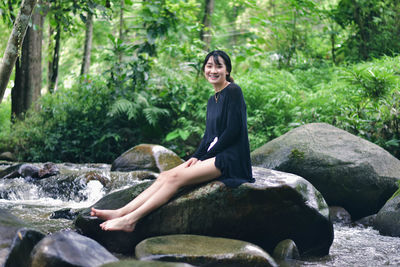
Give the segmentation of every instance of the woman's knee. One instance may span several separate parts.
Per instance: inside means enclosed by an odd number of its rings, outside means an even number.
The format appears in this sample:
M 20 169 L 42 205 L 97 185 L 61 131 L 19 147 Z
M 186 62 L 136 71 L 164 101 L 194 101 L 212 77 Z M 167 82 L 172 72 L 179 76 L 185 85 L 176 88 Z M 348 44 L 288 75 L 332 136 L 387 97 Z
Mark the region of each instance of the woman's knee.
M 165 171 L 160 174 L 158 178 L 164 184 L 172 185 L 175 186 L 179 186 L 179 181 L 180 181 L 178 172 Z

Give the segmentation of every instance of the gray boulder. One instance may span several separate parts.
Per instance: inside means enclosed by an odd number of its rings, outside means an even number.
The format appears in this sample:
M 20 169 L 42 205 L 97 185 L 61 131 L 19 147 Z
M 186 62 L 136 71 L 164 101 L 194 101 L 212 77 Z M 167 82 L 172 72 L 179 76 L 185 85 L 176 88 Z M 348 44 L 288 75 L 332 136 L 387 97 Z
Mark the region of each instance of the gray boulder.
M 159 145 L 146 144 L 142 144 L 132 148 L 125 152 L 113 162 L 111 167 L 111 171 L 125 171 L 145 170 L 157 172 L 161 172 L 172 168 L 179 165 L 184 162 L 179 156 L 172 151 L 164 147 Z
M 100 266 L 105 263 L 116 261 L 119 260 L 103 247 L 95 241 L 72 231 L 63 231 L 48 236 L 42 239 L 35 247 L 31 255 L 31 267 L 45 267 L 68 266 L 74 266 L 91 267 Z
M 352 218 L 356 219 L 376 213 L 397 188 L 396 183 L 400 178 L 400 161 L 380 147 L 354 135 L 325 123 L 312 123 L 297 128 L 269 142 L 251 153 L 251 157 L 253 165 L 296 174 L 310 181 L 322 194 L 329 205 L 343 207 L 351 214 Z
M 382 235 L 386 235 L 391 236 L 400 237 L 400 193 L 394 197 L 387 201 L 387 202 L 377 214 L 373 222 L 374 226 Z
M 32 229 L 23 228 L 18 230 L 14 238 L 11 246 L 10 251 L 6 259 L 4 267 L 8 267 L 21 266 L 21 267 L 30 266 L 30 255 L 33 249 L 38 242 L 46 236 L 42 233 Z
M 7 211 L 0 208 L 0 266 L 3 266 L 5 264 L 11 250 L 11 247 L 15 236 L 19 229 L 27 226 L 27 224 L 18 218 Z
M 193 235 L 169 235 L 165 236 L 154 237 L 144 240 L 137 245 L 135 249 L 136 258 L 140 260 L 155 260 L 177 262 L 184 262 L 198 266 L 251 266 L 255 267 L 260 266 L 278 266 L 270 255 L 256 245 L 246 242 L 232 239 Z
M 321 194 L 307 181 L 296 175 L 260 168 L 253 168 L 253 175 L 256 179 L 256 183 L 245 183 L 236 188 L 231 188 L 218 181 L 214 181 L 206 184 L 186 188 L 168 203 L 139 221 L 133 233 L 102 231 L 99 226 L 101 220 L 89 216 L 90 209 L 83 210 L 75 220 L 75 227 L 84 234 L 98 241 L 111 251 L 127 254 L 133 253 L 132 248 L 141 241 L 149 237 L 172 234 L 191 234 L 222 237 L 243 240 L 257 245 L 270 252 L 275 248 L 276 244 L 282 240 L 289 238 L 295 241 L 301 254 L 320 255 L 327 255 L 333 240 L 333 227 L 329 219 L 329 210 Z M 146 182 L 136 186 L 109 194 L 93 205 L 100 209 L 113 209 L 118 208 L 126 204 L 152 183 Z

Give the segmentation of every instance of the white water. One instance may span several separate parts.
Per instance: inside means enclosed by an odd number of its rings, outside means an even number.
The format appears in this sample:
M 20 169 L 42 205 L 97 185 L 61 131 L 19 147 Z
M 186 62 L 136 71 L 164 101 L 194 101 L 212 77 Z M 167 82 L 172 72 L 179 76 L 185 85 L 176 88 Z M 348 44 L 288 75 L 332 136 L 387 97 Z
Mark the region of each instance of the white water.
M 89 207 L 106 194 L 107 191 L 99 181 L 93 180 L 82 186 L 81 181 L 82 177 L 77 177 L 78 182 L 72 186 L 72 190 L 78 190 L 72 195 L 72 199 L 66 199 L 67 194 L 58 197 L 54 197 L 54 192 L 49 193 L 44 190 L 40 184 L 25 181 L 23 178 L 9 179 L 0 180 L 0 208 L 8 210 L 15 215 L 24 221 L 29 223 L 45 233 L 50 233 L 58 231 L 62 229 L 73 228 L 73 221 L 64 219 L 50 219 L 49 216 L 55 211 L 66 208 L 76 209 Z M 372 228 L 352 227 L 339 225 L 335 225 L 335 238 L 330 250 L 330 254 L 324 257 L 287 262 L 280 265 L 294 267 L 303 266 L 400 266 L 400 238 L 383 236 Z M 119 189 L 133 183 L 131 179 L 117 179 Z M 102 166 L 97 171 L 103 171 L 102 175 L 110 179 L 109 173 L 105 172 L 104 169 L 109 166 Z M 69 169 L 83 171 L 88 169 L 85 167 L 74 165 Z M 61 193 L 71 193 L 60 190 Z

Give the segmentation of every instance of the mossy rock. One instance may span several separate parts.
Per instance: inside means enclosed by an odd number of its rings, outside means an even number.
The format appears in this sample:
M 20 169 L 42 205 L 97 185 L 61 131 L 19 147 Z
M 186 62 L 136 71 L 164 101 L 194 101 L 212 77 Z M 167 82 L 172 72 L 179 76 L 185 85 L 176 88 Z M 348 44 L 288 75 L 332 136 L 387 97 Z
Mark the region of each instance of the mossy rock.
M 166 235 L 147 239 L 138 244 L 135 249 L 136 258 L 143 260 L 154 260 L 184 262 L 195 265 L 200 266 L 251 266 L 255 267 L 260 266 L 278 266 L 269 254 L 256 245 L 244 241 L 229 239 L 195 235 Z
M 171 262 L 151 261 L 142 261 L 131 259 L 129 260 L 123 260 L 105 264 L 100 266 L 103 267 L 192 267 L 192 265 L 184 263 Z
M 179 165 L 184 162 L 177 154 L 170 150 L 164 147 L 159 145 L 149 144 L 142 144 L 134 147 L 125 152 L 113 162 L 111 167 L 111 171 L 127 171 L 146 170 L 150 171 L 159 172 L 165 171 L 173 168 Z
M 368 141 L 325 123 L 312 123 L 298 127 L 258 148 L 251 153 L 252 165 L 281 171 L 296 174 L 311 182 L 323 195 L 329 206 L 341 206 L 349 212 L 354 220 L 379 212 L 379 210 L 397 189 L 397 183 L 400 179 L 400 161 L 382 148 Z

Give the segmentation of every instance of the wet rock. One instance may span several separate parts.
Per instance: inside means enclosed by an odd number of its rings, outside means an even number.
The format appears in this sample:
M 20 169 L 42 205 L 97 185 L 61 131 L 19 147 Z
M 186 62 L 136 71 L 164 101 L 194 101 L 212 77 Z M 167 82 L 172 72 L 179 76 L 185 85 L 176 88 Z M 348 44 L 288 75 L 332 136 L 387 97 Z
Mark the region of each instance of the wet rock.
M 42 233 L 32 229 L 23 228 L 18 230 L 11 245 L 9 253 L 4 266 L 6 267 L 21 266 L 21 267 L 26 266 L 30 266 L 30 255 L 34 247 L 39 241 L 46 236 Z
M 269 142 L 251 153 L 251 157 L 253 165 L 296 174 L 310 181 L 322 194 L 329 205 L 343 207 L 351 214 L 352 218 L 356 219 L 376 213 L 397 189 L 396 181 L 400 180 L 400 161 L 380 147 L 363 139 L 325 123 L 312 123 L 297 128 Z
M 255 167 L 252 174 L 256 179 L 256 183 L 245 183 L 236 188 L 229 188 L 219 181 L 215 181 L 205 184 L 186 188 L 182 191 L 168 203 L 139 221 L 133 233 L 115 232 L 103 232 L 99 226 L 101 220 L 91 217 L 89 208 L 81 212 L 75 221 L 75 226 L 84 234 L 98 241 L 111 251 L 127 254 L 132 253 L 131 248 L 144 239 L 149 237 L 173 234 L 190 234 L 223 237 L 241 240 L 256 244 L 271 253 L 279 241 L 289 238 L 295 241 L 299 249 L 300 253 L 312 255 L 327 255 L 333 240 L 333 227 L 329 219 L 329 210 L 321 194 L 307 181 L 296 175 Z M 116 209 L 126 204 L 152 183 L 146 182 L 136 186 L 109 194 L 93 205 L 100 209 Z
M 124 171 L 147 170 L 157 172 L 161 172 L 172 168 L 179 165 L 184 162 L 181 158 L 172 151 L 166 148 L 159 145 L 145 144 L 140 145 L 136 146 L 125 152 L 112 163 L 111 171 Z
M 7 179 L 17 178 L 20 177 L 30 179 L 41 179 L 55 175 L 59 174 L 59 170 L 57 166 L 53 163 L 46 163 L 42 166 L 36 166 L 32 164 L 24 163 L 20 164 L 18 164 L 10 167 L 0 172 L 0 178 Z
M 58 210 L 51 213 L 50 218 L 51 219 L 61 219 L 74 220 L 77 216 L 78 215 L 80 210 L 76 210 L 71 208 L 63 208 L 65 209 Z
M 130 259 L 132 260 L 123 260 L 102 265 L 101 267 L 190 267 L 194 265 L 192 265 L 185 263 L 170 262 L 150 261 L 141 261 Z
M 11 161 L 16 161 L 16 159 L 14 155 L 10 152 L 4 152 L 0 154 L 0 160 Z
M 44 238 L 37 244 L 32 252 L 31 259 L 32 264 L 31 267 L 69 266 L 85 266 L 89 267 L 100 266 L 105 263 L 116 261 L 119 260 L 103 247 L 95 241 L 91 239 L 78 234 L 72 231 L 64 231 L 55 233 Z
M 377 214 L 374 214 L 360 219 L 356 221 L 355 220 L 355 224 L 358 226 L 369 227 L 374 227 L 375 221 Z
M 154 260 L 178 262 L 184 262 L 198 266 L 254 266 L 278 266 L 268 253 L 267 253 L 259 247 L 250 243 L 242 241 L 224 238 L 220 238 L 194 235 L 166 235 L 147 239 L 141 242 L 136 246 L 135 251 L 136 258 L 140 260 Z
M 333 223 L 350 224 L 352 221 L 351 216 L 344 208 L 336 206 L 333 206 L 329 207 L 329 209 L 330 213 L 329 214 L 330 221 Z
M 374 223 L 374 227 L 383 235 L 393 236 L 400 237 L 400 193 L 394 197 L 387 201 L 383 208 L 377 213 Z
M 7 258 L 11 249 L 10 249 L 13 242 L 15 236 L 19 229 L 27 226 L 27 224 L 21 220 L 4 209 L 0 209 L 0 266 L 4 265 Z
M 41 179 L 49 177 L 56 175 L 60 173 L 60 171 L 56 164 L 49 162 L 48 162 L 44 164 L 42 168 L 39 169 L 38 174 L 38 178 Z
M 278 244 L 274 250 L 273 255 L 274 259 L 281 260 L 295 260 L 300 259 L 300 255 L 297 247 L 294 241 L 289 239 L 287 239 L 278 243 Z

